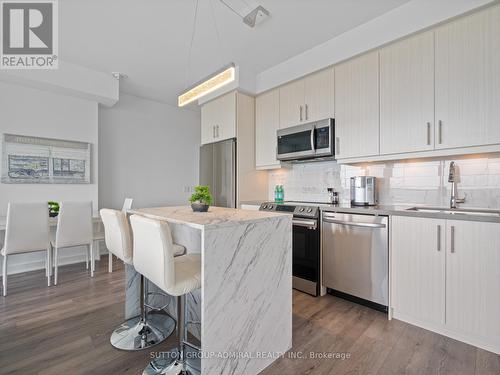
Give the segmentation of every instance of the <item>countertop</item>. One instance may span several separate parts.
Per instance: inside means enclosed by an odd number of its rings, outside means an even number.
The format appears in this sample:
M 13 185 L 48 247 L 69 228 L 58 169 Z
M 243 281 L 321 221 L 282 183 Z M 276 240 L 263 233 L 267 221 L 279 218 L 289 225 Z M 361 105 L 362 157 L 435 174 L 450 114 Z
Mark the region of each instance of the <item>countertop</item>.
M 500 215 L 494 216 L 484 216 L 475 214 L 459 213 L 452 213 L 454 214 L 444 213 L 424 212 L 408 210 L 410 208 L 419 206 L 417 205 L 389 205 L 367 206 L 336 205 L 322 204 L 318 204 L 322 211 L 329 212 L 378 215 L 397 216 L 405 216 L 442 219 L 457 220 L 488 222 L 493 222 L 500 223 Z M 468 210 L 477 209 L 477 208 L 462 207 L 458 209 Z M 439 208 L 445 210 L 450 210 L 449 208 L 443 207 Z M 484 211 L 493 211 L 490 209 L 484 209 Z
M 132 214 L 136 214 L 158 220 L 166 220 L 174 223 L 178 223 L 201 229 L 206 226 L 221 225 L 229 225 L 244 222 L 265 220 L 282 216 L 287 216 L 287 214 L 271 212 L 236 209 L 217 207 L 210 207 L 208 212 L 193 212 L 190 206 L 179 206 L 175 207 L 160 207 L 137 209 L 127 211 Z

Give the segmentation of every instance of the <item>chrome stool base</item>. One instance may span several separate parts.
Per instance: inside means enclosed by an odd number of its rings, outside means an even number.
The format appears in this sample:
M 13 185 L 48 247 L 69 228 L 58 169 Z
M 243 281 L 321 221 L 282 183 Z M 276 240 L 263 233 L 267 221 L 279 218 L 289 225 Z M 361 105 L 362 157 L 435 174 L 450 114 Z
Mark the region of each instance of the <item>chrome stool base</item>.
M 179 349 L 175 348 L 169 351 L 159 353 L 160 357 L 152 360 L 148 365 L 143 372 L 143 375 L 201 375 L 201 362 L 199 352 L 188 345 L 184 345 L 185 349 L 184 348 L 185 355 L 184 364 L 179 361 Z
M 170 316 L 164 313 L 156 312 L 149 312 L 147 315 L 147 321 L 145 325 L 139 316 L 130 319 L 126 321 L 113 331 L 110 339 L 111 345 L 118 349 L 122 350 L 133 351 L 140 350 L 152 347 L 166 340 L 173 332 L 176 326 L 175 320 Z

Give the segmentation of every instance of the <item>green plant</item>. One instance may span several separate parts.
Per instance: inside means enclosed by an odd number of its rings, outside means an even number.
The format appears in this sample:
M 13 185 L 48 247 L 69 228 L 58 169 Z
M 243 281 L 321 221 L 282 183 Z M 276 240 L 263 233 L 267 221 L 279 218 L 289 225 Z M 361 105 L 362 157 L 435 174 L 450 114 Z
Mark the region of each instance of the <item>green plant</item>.
M 198 202 L 203 203 L 207 205 L 209 205 L 212 203 L 213 199 L 212 195 L 211 195 L 209 186 L 195 186 L 195 193 L 190 196 L 189 200 L 191 203 Z
M 49 201 L 48 204 L 49 210 L 53 212 L 58 213 L 60 207 L 58 202 L 53 201 Z

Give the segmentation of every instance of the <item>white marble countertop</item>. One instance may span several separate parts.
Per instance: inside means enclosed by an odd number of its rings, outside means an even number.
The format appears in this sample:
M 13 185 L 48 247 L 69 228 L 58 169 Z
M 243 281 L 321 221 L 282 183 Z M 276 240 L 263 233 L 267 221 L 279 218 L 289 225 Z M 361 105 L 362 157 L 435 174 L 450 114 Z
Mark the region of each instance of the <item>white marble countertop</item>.
M 6 216 L 0 216 L 0 231 L 4 231 L 6 228 Z M 93 222 L 95 223 L 99 223 L 101 222 L 101 218 L 99 212 L 94 212 L 93 217 Z M 49 220 L 49 225 L 52 227 L 57 226 L 57 217 L 50 217 Z
M 244 222 L 265 220 L 273 217 L 282 216 L 287 214 L 271 212 L 245 210 L 219 207 L 210 207 L 208 212 L 193 212 L 190 206 L 178 206 L 176 207 L 161 207 L 134 209 L 127 211 L 131 214 L 136 214 L 158 220 L 163 220 L 183 224 L 200 229 L 207 226 L 213 226 L 230 225 Z

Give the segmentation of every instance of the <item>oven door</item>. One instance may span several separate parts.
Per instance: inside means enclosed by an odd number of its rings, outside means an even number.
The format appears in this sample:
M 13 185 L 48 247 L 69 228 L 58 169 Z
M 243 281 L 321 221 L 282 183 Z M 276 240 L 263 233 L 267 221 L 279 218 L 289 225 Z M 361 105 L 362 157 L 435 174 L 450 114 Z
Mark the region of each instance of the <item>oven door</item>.
M 293 218 L 293 288 L 315 296 L 319 295 L 320 253 L 320 240 L 318 224 L 318 220 L 308 219 Z
M 277 160 L 293 160 L 315 157 L 315 150 L 314 127 L 315 123 L 311 123 L 278 130 L 277 137 Z

